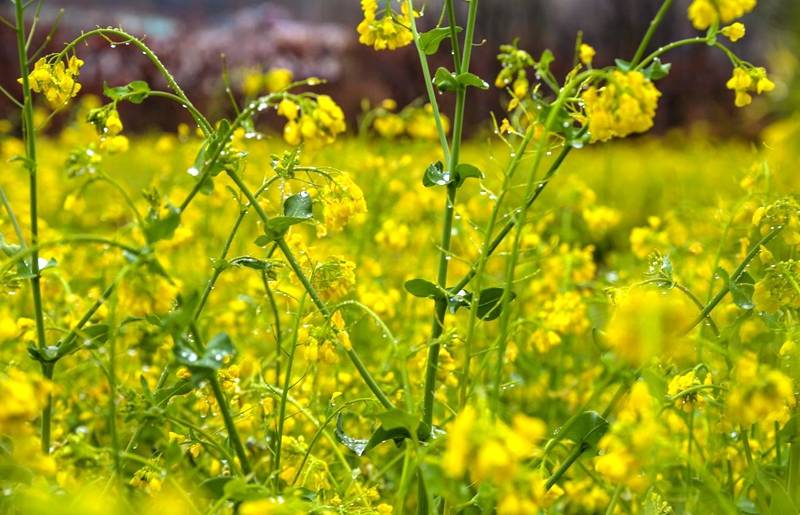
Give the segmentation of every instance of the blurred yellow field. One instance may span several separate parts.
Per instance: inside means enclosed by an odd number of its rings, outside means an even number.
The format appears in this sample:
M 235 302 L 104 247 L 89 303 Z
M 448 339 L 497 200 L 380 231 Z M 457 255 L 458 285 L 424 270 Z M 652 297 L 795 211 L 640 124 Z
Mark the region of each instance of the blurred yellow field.
M 380 52 L 413 45 L 418 51 L 421 99 L 403 107 L 387 98 L 351 121 L 333 97 L 316 92 L 322 81 L 281 68 L 245 72 L 229 118 L 206 118 L 143 40 L 118 28 L 89 29 L 57 53 L 34 59 L 20 29 L 20 88 L 4 93 L 20 114 L 0 122 L 0 212 L 0 511 L 13 514 L 202 513 L 274 514 L 417 513 L 581 514 L 756 513 L 780 515 L 800 512 L 800 427 L 797 421 L 800 210 L 796 164 L 800 158 L 800 118 L 790 113 L 765 121 L 756 140 L 721 138 L 704 122 L 651 135 L 671 49 L 706 44 L 731 60 L 725 102 L 759 110 L 771 91 L 788 86 L 733 52 L 746 30 L 738 20 L 757 6 L 755 0 L 692 0 L 684 23 L 697 34 L 655 49 L 649 42 L 673 2 L 663 2 L 633 59 L 597 66 L 595 49 L 579 37 L 567 76 L 551 72 L 552 54 L 534 57 L 515 43 L 499 45 L 500 74 L 482 78 L 469 71 L 479 0 L 465 2 L 465 18 L 446 0 L 435 28 L 435 11 L 420 13 L 420 2 L 363 0 L 354 38 Z M 92 37 L 138 48 L 165 78 L 169 90 L 108 78 L 103 97 L 80 93 L 81 69 L 93 56 L 81 44 Z M 154 99 L 181 104 L 195 121 L 170 130 L 129 132 L 125 114 Z M 467 99 L 492 86 L 504 91 L 503 105 L 480 126 L 464 129 Z M 9 24 L 25 27 L 25 5 L 16 0 Z M 454 55 L 450 68 L 428 66 L 435 52 Z M 453 111 L 439 112 L 442 96 L 454 99 Z

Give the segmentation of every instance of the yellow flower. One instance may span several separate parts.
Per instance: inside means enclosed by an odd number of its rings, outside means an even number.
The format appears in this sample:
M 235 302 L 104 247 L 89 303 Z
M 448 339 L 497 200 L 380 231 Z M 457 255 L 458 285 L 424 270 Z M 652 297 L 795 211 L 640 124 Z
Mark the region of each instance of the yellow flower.
M 400 14 L 389 8 L 391 0 L 387 0 L 387 8 L 382 18 L 377 17 L 378 5 L 377 0 L 361 0 L 361 6 L 365 18 L 357 25 L 357 31 L 359 35 L 359 42 L 367 46 L 371 46 L 376 50 L 392 50 L 409 45 L 413 40 L 413 35 L 410 28 L 412 22 L 411 15 L 404 0 L 401 5 Z
M 126 152 L 129 148 L 129 141 L 127 137 L 122 135 L 118 135 L 114 136 L 101 138 L 100 148 L 111 154 Z
M 289 99 L 284 98 L 280 101 L 277 108 L 277 113 L 291 121 L 296 120 L 300 109 L 298 104 Z
M 343 111 L 329 95 L 319 95 L 314 98 L 297 97 L 285 98 L 278 104 L 278 114 L 288 120 L 283 131 L 284 140 L 289 144 L 294 146 L 303 143 L 316 147 L 334 142 L 337 135 L 345 131 L 346 127 Z
M 123 127 L 121 120 L 117 111 L 114 109 L 109 112 L 109 113 L 105 121 L 105 125 L 106 133 L 111 136 L 116 136 L 122 131 Z
M 81 89 L 81 85 L 77 81 L 80 69 L 85 63 L 75 56 L 71 56 L 66 63 L 62 60 L 52 63 L 46 57 L 38 59 L 28 77 L 31 91 L 43 94 L 52 109 L 57 109 L 66 105 L 70 99 L 75 97 Z M 18 82 L 22 83 L 21 77 Z
M 277 92 L 283 90 L 289 86 L 293 79 L 293 72 L 285 68 L 272 68 L 264 75 L 264 83 L 267 90 L 271 93 Z
M 583 64 L 588 66 L 591 65 L 592 61 L 596 54 L 595 49 L 591 46 L 585 43 L 580 45 L 579 52 L 579 56 L 580 60 Z
M 739 40 L 744 37 L 746 33 L 746 29 L 743 23 L 737 22 L 723 28 L 720 32 L 731 41 L 735 42 Z
M 635 71 L 628 72 L 614 71 L 606 85 L 602 89 L 592 86 L 580 95 L 585 106 L 584 120 L 588 125 L 592 141 L 605 141 L 614 137 L 624 137 L 630 134 L 645 132 L 652 127 L 660 93 L 652 82 L 645 77 L 641 72 Z
M 705 30 L 715 23 L 720 23 L 727 24 L 743 16 L 753 10 L 756 6 L 758 0 L 693 0 L 688 9 L 688 16 L 694 27 L 699 30 Z
M 685 357 L 688 353 L 687 345 L 679 332 L 686 328 L 693 318 L 693 306 L 684 301 L 684 297 L 672 292 L 665 293 L 650 289 L 634 288 L 618 301 L 617 305 L 606 329 L 608 343 L 619 357 L 635 366 L 645 364 L 655 356 L 664 359 Z

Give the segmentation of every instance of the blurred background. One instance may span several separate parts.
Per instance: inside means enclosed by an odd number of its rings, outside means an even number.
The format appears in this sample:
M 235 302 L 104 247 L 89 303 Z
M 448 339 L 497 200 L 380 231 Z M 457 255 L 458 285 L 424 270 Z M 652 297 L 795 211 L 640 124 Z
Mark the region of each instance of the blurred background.
M 358 44 L 355 27 L 361 17 L 359 0 L 47 0 L 42 11 L 37 46 L 64 10 L 50 48 L 57 49 L 81 31 L 98 26 L 119 26 L 145 38 L 197 104 L 219 115 L 230 109 L 221 78 L 223 62 L 227 63 L 235 90 L 241 86 L 241 78 L 247 69 L 291 68 L 296 77 L 317 76 L 329 81 L 324 89 L 343 105 L 351 121 L 361 112 L 364 98 L 375 104 L 385 98 L 393 98 L 402 105 L 424 94 L 415 52 L 410 46 L 395 52 L 377 52 Z M 778 86 L 768 101 L 760 101 L 753 109 L 737 111 L 724 84 L 730 74 L 730 63 L 720 53 L 697 45 L 680 50 L 666 60 L 675 62 L 670 78 L 658 84 L 664 93 L 657 123 L 657 131 L 706 121 L 720 136 L 754 137 L 764 125 L 800 106 L 798 62 L 800 51 L 800 0 L 761 0 L 755 12 L 744 18 L 749 36 L 735 45 L 740 56 L 767 67 Z M 615 57 L 630 59 L 661 0 L 481 0 L 473 71 L 491 82 L 499 68 L 495 57 L 498 46 L 518 35 L 521 45 L 536 57 L 547 47 L 557 55 L 555 70 L 563 75 L 571 64 L 576 34 L 582 29 L 585 40 L 598 49 L 595 66 L 612 63 Z M 87 61 L 80 77 L 86 91 L 100 94 L 104 80 L 115 86 L 142 78 L 155 87 L 166 87 L 143 56 L 132 47 L 111 48 L 107 42 L 95 39 L 78 52 Z M 166 104 L 151 102 L 126 112 L 126 127 L 142 130 L 152 128 L 173 129 L 186 114 Z M 689 0 L 678 0 L 654 39 L 653 46 L 695 34 L 685 14 Z M 18 71 L 12 30 L 0 24 L 0 84 L 15 92 Z M 493 90 L 470 96 L 468 127 L 484 127 L 490 111 L 501 112 L 500 91 Z M 421 30 L 434 25 L 440 16 L 442 0 L 427 0 Z M 10 102 L 0 96 L 0 116 L 15 116 Z M 10 19 L 11 2 L 5 1 L 0 12 Z M 450 64 L 446 54 L 433 67 Z M 466 12 L 467 4 L 458 0 L 459 8 Z

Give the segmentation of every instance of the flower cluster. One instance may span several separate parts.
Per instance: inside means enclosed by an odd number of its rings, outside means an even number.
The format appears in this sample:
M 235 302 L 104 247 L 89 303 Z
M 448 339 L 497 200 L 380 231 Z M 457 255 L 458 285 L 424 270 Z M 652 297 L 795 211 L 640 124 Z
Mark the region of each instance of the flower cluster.
M 325 299 L 330 299 L 339 300 L 351 292 L 355 284 L 355 264 L 344 259 L 338 258 L 331 258 L 316 266 L 312 278 L 312 283 L 321 296 Z
M 764 370 L 759 364 L 758 359 L 754 353 L 747 352 L 738 359 L 735 366 L 735 379 L 732 389 L 727 398 L 727 412 L 731 422 L 740 424 L 745 427 L 760 423 L 767 427 L 771 427 L 775 421 L 785 425 L 791 415 L 791 410 L 796 404 L 793 381 L 781 371 L 772 369 Z
M 66 62 L 60 59 L 54 62 L 46 57 L 38 59 L 28 77 L 32 91 L 43 94 L 52 109 L 58 109 L 65 106 L 71 98 L 75 97 L 81 89 L 81 84 L 77 82 L 80 69 L 84 65 L 84 61 L 72 55 Z M 19 79 L 20 84 L 23 79 Z
M 510 426 L 500 420 L 493 420 L 471 405 L 467 405 L 448 426 L 446 446 L 441 462 L 445 475 L 454 479 L 460 479 L 467 473 L 470 480 L 479 483 L 490 483 L 500 490 L 498 513 L 509 514 L 535 513 L 539 509 L 547 508 L 564 493 L 558 485 L 548 490 L 545 486 L 545 480 L 540 471 L 532 471 L 523 466 L 525 461 L 541 454 L 540 445 L 546 435 L 546 426 L 543 421 L 520 414 L 515 415 Z
M 305 96 L 287 96 L 278 103 L 277 113 L 287 119 L 283 132 L 284 140 L 289 144 L 294 146 L 304 143 L 312 147 L 332 143 L 338 135 L 346 130 L 344 112 L 329 95 Z
M 703 30 L 707 29 L 716 23 L 726 24 L 743 16 L 753 10 L 756 6 L 758 0 L 693 0 L 688 9 L 688 16 L 694 27 L 699 30 Z
M 393 139 L 404 135 L 414 139 L 429 140 L 436 140 L 438 136 L 434 115 L 430 103 L 422 106 L 413 103 L 408 105 L 396 114 L 397 103 L 390 99 L 382 101 L 381 107 L 374 111 L 374 118 L 372 122 L 372 128 L 381 136 L 388 139 Z M 449 118 L 441 113 L 440 118 L 445 132 L 449 132 Z
M 87 121 L 94 126 L 100 137 L 99 149 L 107 152 L 111 154 L 119 153 L 127 151 L 129 147 L 129 141 L 127 137 L 121 134 L 123 128 L 123 124 L 121 120 L 115 104 L 113 103 L 99 108 L 91 109 L 87 116 Z
M 282 91 L 291 85 L 294 75 L 291 70 L 284 68 L 273 68 L 263 74 L 258 70 L 248 70 L 244 75 L 242 81 L 242 90 L 247 97 L 254 97 L 265 92 L 272 93 Z
M 657 416 L 659 404 L 651 394 L 646 383 L 639 381 L 633 385 L 626 401 L 620 410 L 609 432 L 603 436 L 598 445 L 601 455 L 596 458 L 594 466 L 598 473 L 612 483 L 624 485 L 635 492 L 640 492 L 647 488 L 649 482 L 646 475 L 646 468 L 656 461 L 656 445 L 663 440 L 663 430 Z
M 617 355 L 634 366 L 646 364 L 655 357 L 665 359 L 685 357 L 688 351 L 687 346 L 680 335 L 680 331 L 686 328 L 691 321 L 692 307 L 680 294 L 673 292 L 664 292 L 642 288 L 633 288 L 618 299 L 616 307 L 606 329 L 606 339 Z
M 645 132 L 652 127 L 660 93 L 653 83 L 638 71 L 623 72 L 613 71 L 604 87 L 600 88 L 593 85 L 581 94 L 585 110 L 584 114 L 579 116 L 579 121 L 587 123 L 592 141 L 605 141 L 615 137 L 624 137 L 630 134 Z
M 773 313 L 784 308 L 800 309 L 800 293 L 797 287 L 800 276 L 800 262 L 793 260 L 787 260 L 769 266 L 765 271 L 762 278 L 756 283 L 753 296 L 753 300 L 757 309 L 764 312 Z
M 751 93 L 760 94 L 774 90 L 775 85 L 767 76 L 766 70 L 762 67 L 741 66 L 734 68 L 732 76 L 726 83 L 727 88 L 735 92 L 735 106 L 742 107 L 749 105 L 752 101 Z
M 367 211 L 367 207 L 363 192 L 347 173 L 339 173 L 332 183 L 318 190 L 318 196 L 321 200 L 323 208 L 324 226 L 320 226 L 323 230 L 318 229 L 318 235 L 323 236 L 328 230 L 339 232 L 353 220 L 363 216 Z
M 409 45 L 413 40 L 413 35 L 410 26 L 413 21 L 407 3 L 403 1 L 398 14 L 391 7 L 391 0 L 388 0 L 382 17 L 378 17 L 378 0 L 360 0 L 364 18 L 356 28 L 359 35 L 359 42 L 367 46 L 371 46 L 376 50 L 392 50 Z
M 500 52 L 497 57 L 501 64 L 501 69 L 495 80 L 495 86 L 499 88 L 509 88 L 512 94 L 512 98 L 506 109 L 510 111 L 516 108 L 519 104 L 527 95 L 530 89 L 530 84 L 527 75 L 527 70 L 535 65 L 535 61 L 527 51 L 518 48 L 516 40 L 514 43 L 510 44 L 501 45 Z M 582 50 L 583 54 L 591 60 L 588 56 L 588 50 Z

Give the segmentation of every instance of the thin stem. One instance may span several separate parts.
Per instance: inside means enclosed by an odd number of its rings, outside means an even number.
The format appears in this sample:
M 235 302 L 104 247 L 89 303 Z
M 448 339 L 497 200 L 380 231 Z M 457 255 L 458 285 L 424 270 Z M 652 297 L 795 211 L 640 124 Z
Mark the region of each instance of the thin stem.
M 280 491 L 280 479 L 279 475 L 280 469 L 282 444 L 285 418 L 288 394 L 291 387 L 291 377 L 294 358 L 298 341 L 298 334 L 302 318 L 302 313 L 306 297 L 304 296 L 299 305 L 295 319 L 295 323 L 286 366 L 284 384 L 280 400 L 278 416 L 278 423 L 275 448 L 275 457 L 273 469 L 276 491 Z M 281 380 L 277 376 L 276 381 Z
M 636 65 L 633 69 L 638 70 L 642 69 L 655 59 L 666 53 L 670 52 L 672 50 L 685 46 L 695 44 L 706 44 L 708 41 L 706 37 L 694 37 L 673 42 L 661 47 L 649 55 Z
M 516 228 L 510 256 L 507 263 L 505 287 L 500 301 L 501 311 L 497 358 L 490 405 L 492 413 L 496 415 L 499 407 L 503 365 L 508 338 L 510 315 L 511 289 L 514 283 L 515 272 L 518 260 L 522 234 L 530 204 L 526 203 L 512 218 L 516 218 Z M 537 146 L 533 165 L 527 181 L 525 198 L 535 198 L 542 183 L 550 180 L 547 176 L 537 184 L 535 180 L 545 153 L 548 138 L 558 115 L 562 110 L 573 89 L 585 80 L 604 72 L 593 70 L 588 70 L 574 77 L 567 83 L 551 106 Z
M 327 320 L 330 320 L 331 312 L 311 283 L 284 238 L 276 240 L 277 245 L 314 304 Z M 390 409 L 393 405 L 369 372 L 354 349 L 348 349 L 346 353 L 368 387 L 385 408 Z M 235 171 L 228 170 L 227 174 L 249 201 L 258 216 L 265 225 L 269 222 L 269 217 L 257 201 L 251 191 Z
M 730 282 L 735 283 L 741 276 L 749 264 L 758 254 L 761 248 L 775 238 L 782 229 L 782 226 L 778 226 L 768 233 L 752 247 L 744 259 L 737 268 L 730 276 L 729 283 L 725 284 L 717 294 L 703 309 L 698 317 L 683 332 L 684 335 L 691 331 L 705 319 L 709 316 L 716 306 L 720 303 L 730 290 Z
M 70 244 L 77 244 L 90 243 L 115 247 L 134 255 L 139 255 L 140 251 L 134 247 L 101 237 L 90 235 L 74 235 L 55 240 L 40 243 L 36 245 L 29 245 L 24 249 L 14 254 L 7 260 L 0 265 L 0 275 L 4 274 L 13 266 L 23 261 L 29 256 L 38 256 L 38 251 L 47 248 Z
M 456 28 L 457 28 L 457 23 L 453 0 L 446 0 L 446 8 L 449 22 L 451 46 L 454 62 L 455 69 L 459 70 L 461 67 L 461 54 L 459 46 L 458 35 Z
M 436 95 L 433 88 L 432 79 L 426 55 L 419 43 L 419 34 L 416 25 L 412 0 L 406 0 L 408 9 L 411 14 L 410 19 L 410 27 L 412 31 L 414 45 L 417 50 L 425 84 L 429 102 L 431 106 L 444 158 L 447 163 L 450 159 L 450 153 L 445 130 L 442 122 Z
M 510 217 L 489 245 L 485 252 L 483 252 L 477 262 L 472 265 L 470 269 L 465 275 L 453 288 L 456 292 L 465 287 L 475 276 L 480 271 L 481 265 L 481 261 L 486 259 L 493 254 L 506 237 L 516 225 L 518 221 L 515 217 Z M 566 145 L 553 162 L 544 177 L 538 184 L 533 194 L 528 197 L 524 205 L 527 210 L 534 204 L 573 148 L 571 145 Z M 515 159 L 521 159 L 521 153 L 517 151 Z
M 643 56 L 656 30 L 661 23 L 674 0 L 665 0 L 656 15 L 653 19 L 632 60 L 631 64 L 635 67 Z
M 5 209 L 10 220 L 21 247 L 25 248 L 27 245 L 25 237 L 14 211 L 8 199 L 4 189 L 0 185 L 0 199 Z

